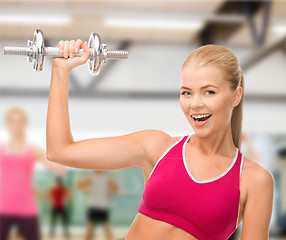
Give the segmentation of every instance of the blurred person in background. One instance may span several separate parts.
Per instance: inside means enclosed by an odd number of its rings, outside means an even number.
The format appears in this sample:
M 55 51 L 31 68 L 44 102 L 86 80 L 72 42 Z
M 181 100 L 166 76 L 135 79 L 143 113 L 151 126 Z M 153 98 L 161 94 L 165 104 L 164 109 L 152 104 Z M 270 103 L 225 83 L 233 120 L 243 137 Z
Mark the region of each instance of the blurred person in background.
M 181 81 L 180 104 L 182 110 L 195 133 L 179 137 L 173 137 L 160 130 L 144 130 L 116 137 L 96 138 L 78 141 L 74 141 L 71 132 L 68 104 L 69 82 L 71 70 L 87 61 L 90 55 L 88 45 L 80 40 L 74 41 L 60 41 L 58 45 L 59 51 L 63 53 L 65 58 L 53 58 L 47 121 L 47 156 L 49 160 L 71 167 L 87 169 L 108 170 L 140 166 L 144 174 L 145 186 L 138 212 L 129 229 L 126 240 L 191 240 L 228 239 L 243 220 L 241 239 L 268 239 L 272 211 L 274 187 L 274 178 L 269 171 L 241 154 L 240 150 L 244 84 L 244 79 L 242 70 L 238 60 L 231 50 L 222 46 L 209 44 L 196 49 L 186 58 L 181 71 Z M 73 57 L 82 47 L 84 52 L 81 57 Z
M 7 111 L 4 121 L 9 134 L 9 140 L 5 143 L 0 144 L 0 240 L 8 240 L 9 238 L 10 231 L 13 227 L 17 227 L 19 236 L 20 235 L 23 240 L 40 240 L 40 230 L 37 207 L 35 200 L 35 193 L 32 184 L 33 173 L 36 162 L 39 162 L 44 165 L 57 174 L 65 174 L 65 168 L 57 164 L 51 163 L 46 160 L 45 151 L 40 147 L 28 144 L 26 137 L 26 130 L 28 122 L 27 116 L 24 110 L 15 107 Z
M 94 238 L 94 230 L 97 223 L 102 223 L 104 229 L 105 235 L 107 240 L 113 240 L 110 224 L 109 217 L 110 207 L 109 198 L 110 194 L 113 194 L 118 191 L 118 186 L 116 182 L 109 177 L 105 175 L 103 171 L 98 170 L 91 176 L 86 177 L 83 179 L 79 180 L 78 184 L 78 188 L 82 190 L 86 194 L 87 198 L 87 217 L 86 240 L 90 240 Z
M 64 184 L 62 177 L 57 176 L 56 180 L 56 184 L 50 189 L 49 194 L 49 198 L 51 205 L 51 222 L 50 237 L 54 239 L 55 228 L 56 222 L 59 218 L 61 220 L 65 237 L 67 240 L 69 237 L 68 224 L 68 220 L 67 203 L 70 196 L 69 189 Z

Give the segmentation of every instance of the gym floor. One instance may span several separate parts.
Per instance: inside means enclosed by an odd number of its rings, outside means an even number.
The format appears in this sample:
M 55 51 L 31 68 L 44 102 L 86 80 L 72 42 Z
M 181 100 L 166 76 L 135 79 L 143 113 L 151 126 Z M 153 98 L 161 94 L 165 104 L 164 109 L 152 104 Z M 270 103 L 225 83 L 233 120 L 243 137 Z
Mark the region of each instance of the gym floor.
M 129 227 L 112 227 L 113 240 L 124 240 L 124 238 L 127 234 Z M 48 229 L 46 228 L 43 229 L 43 236 L 44 234 L 43 240 L 64 240 L 66 239 L 63 235 L 62 229 L 59 226 L 56 230 L 56 233 L 54 238 L 50 238 L 48 233 Z M 69 240 L 84 239 L 85 233 L 85 228 L 70 228 L 70 236 Z M 100 225 L 99 227 L 98 226 L 94 231 L 94 240 L 106 240 L 103 229 Z
M 112 228 L 113 240 L 124 240 L 124 236 L 125 238 L 128 232 L 129 228 L 129 227 L 114 227 Z M 73 240 L 84 239 L 85 228 L 71 228 L 70 231 L 71 235 L 69 239 L 69 240 Z M 44 228 L 43 230 L 44 234 L 43 240 L 66 240 L 63 235 L 62 230 L 63 229 L 56 229 L 56 233 L 57 233 L 54 238 L 50 238 L 48 235 L 48 228 Z M 95 229 L 94 234 L 94 240 L 106 240 L 106 238 L 104 234 L 103 229 L 100 225 L 99 227 Z M 277 237 L 272 237 L 270 236 L 269 240 L 286 240 L 286 236 L 282 237 L 283 236 Z M 241 237 L 237 238 L 240 239 L 240 238 Z

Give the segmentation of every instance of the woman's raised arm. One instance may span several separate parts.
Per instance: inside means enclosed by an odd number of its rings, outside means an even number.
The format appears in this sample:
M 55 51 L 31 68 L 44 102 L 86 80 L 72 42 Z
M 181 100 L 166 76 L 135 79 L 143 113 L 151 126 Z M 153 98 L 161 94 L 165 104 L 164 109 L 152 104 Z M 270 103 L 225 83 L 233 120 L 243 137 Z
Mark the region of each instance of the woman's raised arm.
M 160 131 L 141 131 L 117 137 L 101 138 L 90 139 L 76 142 L 73 139 L 70 127 L 68 100 L 68 95 L 70 72 L 73 68 L 86 62 L 90 53 L 86 42 L 84 43 L 80 40 L 75 41 L 60 41 L 58 47 L 64 54 L 65 58 L 54 58 L 53 63 L 47 117 L 47 125 L 46 129 L 47 141 L 47 156 L 48 160 L 72 167 L 86 169 L 91 169 L 106 170 L 117 169 L 135 166 L 143 166 L 148 160 L 152 160 L 159 156 L 168 145 L 172 142 L 172 138 L 167 134 Z M 81 57 L 73 57 L 75 52 L 78 52 L 81 47 L 85 50 Z

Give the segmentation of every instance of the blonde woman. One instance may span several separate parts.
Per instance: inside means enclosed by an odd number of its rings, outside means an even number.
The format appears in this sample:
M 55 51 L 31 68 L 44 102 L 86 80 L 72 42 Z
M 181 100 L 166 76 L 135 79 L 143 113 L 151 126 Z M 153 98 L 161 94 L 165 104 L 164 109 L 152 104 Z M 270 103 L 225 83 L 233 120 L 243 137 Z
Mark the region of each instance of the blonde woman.
M 68 166 L 87 169 L 110 170 L 138 166 L 142 168 L 145 180 L 145 188 L 137 214 L 129 229 L 126 240 L 192 240 L 196 239 L 205 240 L 226 240 L 235 230 L 243 220 L 241 240 L 264 240 L 268 239 L 272 208 L 274 181 L 271 173 L 250 159 L 243 156 L 239 150 L 240 145 L 244 84 L 243 73 L 235 56 L 229 49 L 216 45 L 205 45 L 193 51 L 184 62 L 182 69 L 180 104 L 182 110 L 194 131 L 194 134 L 180 137 L 172 137 L 162 131 L 150 130 L 141 131 L 117 137 L 97 138 L 74 142 L 70 128 L 68 104 L 68 95 L 70 72 L 73 68 L 86 62 L 90 53 L 85 41 L 60 41 L 58 45 L 60 51 L 64 53 L 65 59 L 53 58 L 52 75 L 47 120 L 47 156 L 49 160 Z M 80 48 L 84 48 L 84 54 L 80 57 L 72 57 Z
M 34 168 L 36 161 L 40 162 L 58 174 L 62 174 L 65 172 L 64 167 L 49 163 L 46 159 L 44 150 L 41 147 L 28 144 L 26 137 L 26 130 L 28 122 L 28 117 L 23 109 L 15 107 L 7 111 L 4 121 L 9 134 L 9 139 L 7 143 L 0 144 L 0 240 L 9 240 L 10 231 L 15 225 L 18 229 L 19 235 L 25 240 L 40 240 L 40 229 L 38 219 L 38 213 L 32 183 Z

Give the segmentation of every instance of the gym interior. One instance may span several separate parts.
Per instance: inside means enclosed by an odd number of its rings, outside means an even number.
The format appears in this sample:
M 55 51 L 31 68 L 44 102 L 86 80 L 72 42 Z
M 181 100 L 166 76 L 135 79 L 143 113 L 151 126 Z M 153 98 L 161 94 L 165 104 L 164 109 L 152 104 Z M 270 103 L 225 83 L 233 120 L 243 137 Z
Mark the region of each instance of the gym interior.
M 241 151 L 272 173 L 275 181 L 274 202 L 269 234 L 271 240 L 286 239 L 286 62 L 286 2 L 281 0 L 265 1 L 232 1 L 222 0 L 206 1 L 168 0 L 164 1 L 98 0 L 62 0 L 52 1 L 0 0 L 0 114 L 1 118 L 0 135 L 0 143 L 5 143 L 10 138 L 4 123 L 4 116 L 9 109 L 16 107 L 23 109 L 28 117 L 27 139 L 30 144 L 46 149 L 46 121 L 52 59 L 45 56 L 41 72 L 33 72 L 33 63 L 27 61 L 27 57 L 4 55 L 4 46 L 27 46 L 27 40 L 33 40 L 33 34 L 36 29 L 42 29 L 44 36 L 44 46 L 49 47 L 56 47 L 59 40 L 82 39 L 87 42 L 92 31 L 98 33 L 102 42 L 107 45 L 107 49 L 128 51 L 128 60 L 108 60 L 100 66 L 99 75 L 91 75 L 86 64 L 72 70 L 70 79 L 69 108 L 72 133 L 75 141 L 90 138 L 116 136 L 147 129 L 156 129 L 164 131 L 173 137 L 194 133 L 179 107 L 179 100 L 181 69 L 183 62 L 190 52 L 200 46 L 207 44 L 219 44 L 232 50 L 238 58 L 244 73 L 245 87 L 242 130 L 243 135 Z M 144 188 L 143 172 L 139 167 L 105 171 L 103 175 L 113 182 L 113 191 L 109 196 L 109 222 L 113 240 L 124 239 L 137 212 Z M 69 239 L 85 239 L 87 198 L 86 193 L 78 187 L 80 181 L 96 174 L 90 170 L 67 168 L 63 181 L 68 190 L 67 211 Z M 50 237 L 51 221 L 49 191 L 55 184 L 55 174 L 41 164 L 36 164 L 33 176 L 33 183 L 43 239 L 54 239 L 58 240 L 67 239 L 60 221 L 56 223 L 54 237 Z M 101 224 L 95 225 L 93 239 L 108 239 L 105 228 Z M 10 239 L 21 239 L 15 227 L 11 233 Z M 241 223 L 235 239 L 240 239 Z

